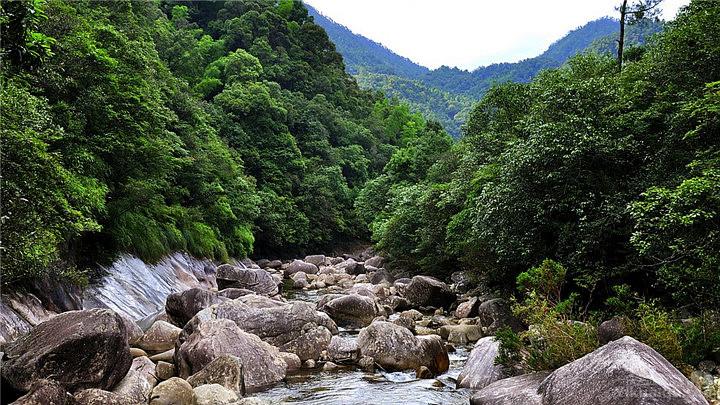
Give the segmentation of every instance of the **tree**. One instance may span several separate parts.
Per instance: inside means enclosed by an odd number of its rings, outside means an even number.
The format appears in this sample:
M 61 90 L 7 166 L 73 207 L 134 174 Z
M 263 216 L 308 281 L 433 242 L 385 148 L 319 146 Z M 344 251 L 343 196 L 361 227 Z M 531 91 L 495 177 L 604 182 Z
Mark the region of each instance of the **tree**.
M 664 0 L 637 0 L 633 3 L 629 4 L 629 0 L 623 0 L 623 3 L 617 9 L 620 13 L 620 31 L 618 39 L 618 49 L 617 58 L 618 72 L 622 69 L 625 40 L 625 27 L 626 23 L 633 23 L 644 18 L 648 18 L 657 17 L 660 11 L 658 7 L 662 2 Z

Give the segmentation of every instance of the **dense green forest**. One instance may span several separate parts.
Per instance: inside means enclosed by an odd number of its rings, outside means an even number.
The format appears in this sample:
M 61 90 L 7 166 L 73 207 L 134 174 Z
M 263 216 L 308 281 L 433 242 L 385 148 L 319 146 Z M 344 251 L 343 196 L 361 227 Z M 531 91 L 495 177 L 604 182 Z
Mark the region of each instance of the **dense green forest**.
M 73 278 L 77 267 L 126 250 L 151 262 L 174 250 L 186 250 L 195 255 L 223 260 L 252 254 L 281 255 L 327 249 L 345 241 L 367 238 L 366 228 L 354 211 L 353 200 L 366 181 L 376 176 L 399 148 L 438 130 L 450 145 L 449 137 L 407 108 L 358 88 L 324 31 L 314 23 L 301 2 L 265 0 L 234 2 L 35 1 L 23 0 L 2 3 L 2 45 L 3 283 L 9 283 L 44 274 L 49 268 Z

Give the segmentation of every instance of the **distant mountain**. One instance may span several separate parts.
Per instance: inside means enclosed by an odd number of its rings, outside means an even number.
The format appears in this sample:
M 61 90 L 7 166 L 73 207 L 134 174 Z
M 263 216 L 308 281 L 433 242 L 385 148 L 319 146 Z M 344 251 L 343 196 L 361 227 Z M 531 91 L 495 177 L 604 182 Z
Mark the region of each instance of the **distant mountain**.
M 305 4 L 317 24 L 324 28 L 345 60 L 346 70 L 354 75 L 363 88 L 379 90 L 408 103 L 414 110 L 440 122 L 453 136 L 459 136 L 462 123 L 475 102 L 494 84 L 507 81 L 528 82 L 542 70 L 561 66 L 571 57 L 588 50 L 615 53 L 615 41 L 619 24 L 617 20 L 607 17 L 594 20 L 570 32 L 550 46 L 539 56 L 512 63 L 499 63 L 486 66 L 470 71 L 445 66 L 431 70 L 393 52 L 381 44 L 355 33 L 321 14 L 309 4 Z M 626 31 L 626 42 L 629 46 L 644 43 L 648 37 L 662 29 L 661 22 L 648 21 L 630 27 Z

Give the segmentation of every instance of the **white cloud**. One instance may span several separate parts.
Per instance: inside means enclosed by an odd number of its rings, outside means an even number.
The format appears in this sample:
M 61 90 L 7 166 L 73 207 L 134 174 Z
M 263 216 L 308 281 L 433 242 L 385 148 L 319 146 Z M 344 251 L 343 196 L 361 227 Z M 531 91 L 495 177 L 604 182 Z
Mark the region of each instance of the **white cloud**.
M 444 65 L 470 69 L 496 62 L 512 62 L 540 54 L 553 42 L 571 30 L 599 17 L 616 14 L 614 8 L 619 0 L 377 0 L 304 0 L 322 13 L 355 32 L 381 43 L 395 52 L 425 66 L 435 68 Z M 690 0 L 665 0 L 663 7 L 665 18 L 673 18 L 679 7 Z

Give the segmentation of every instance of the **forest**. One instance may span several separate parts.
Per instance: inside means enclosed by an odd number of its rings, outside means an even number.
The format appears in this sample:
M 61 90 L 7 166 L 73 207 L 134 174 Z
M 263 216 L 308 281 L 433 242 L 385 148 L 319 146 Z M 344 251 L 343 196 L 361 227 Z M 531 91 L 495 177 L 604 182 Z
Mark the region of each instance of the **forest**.
M 454 140 L 441 124 L 380 93 L 361 89 L 326 34 L 299 0 L 108 2 L 57 0 L 17 0 L 2 3 L 2 132 L 2 282 L 6 287 L 49 276 L 87 284 L 87 266 L 128 251 L 151 263 L 176 250 L 221 262 L 242 257 L 280 257 L 330 251 L 343 244 L 371 240 L 396 274 L 446 277 L 463 270 L 479 288 L 515 297 L 516 311 L 533 324 L 546 325 L 547 339 L 558 338 L 557 353 L 530 356 L 530 368 L 554 367 L 595 349 L 584 345 L 584 329 L 557 319 L 592 322 L 620 314 L 635 322 L 637 334 L 670 359 L 691 363 L 720 348 L 720 92 L 720 3 L 708 0 L 694 0 L 644 44 L 627 50 L 620 71 L 612 53 L 600 47 L 527 80 L 494 84 L 469 112 L 459 140 Z M 518 366 L 517 350 L 533 351 L 532 338 L 501 331 L 506 365 Z M 573 336 L 570 350 L 559 338 Z

